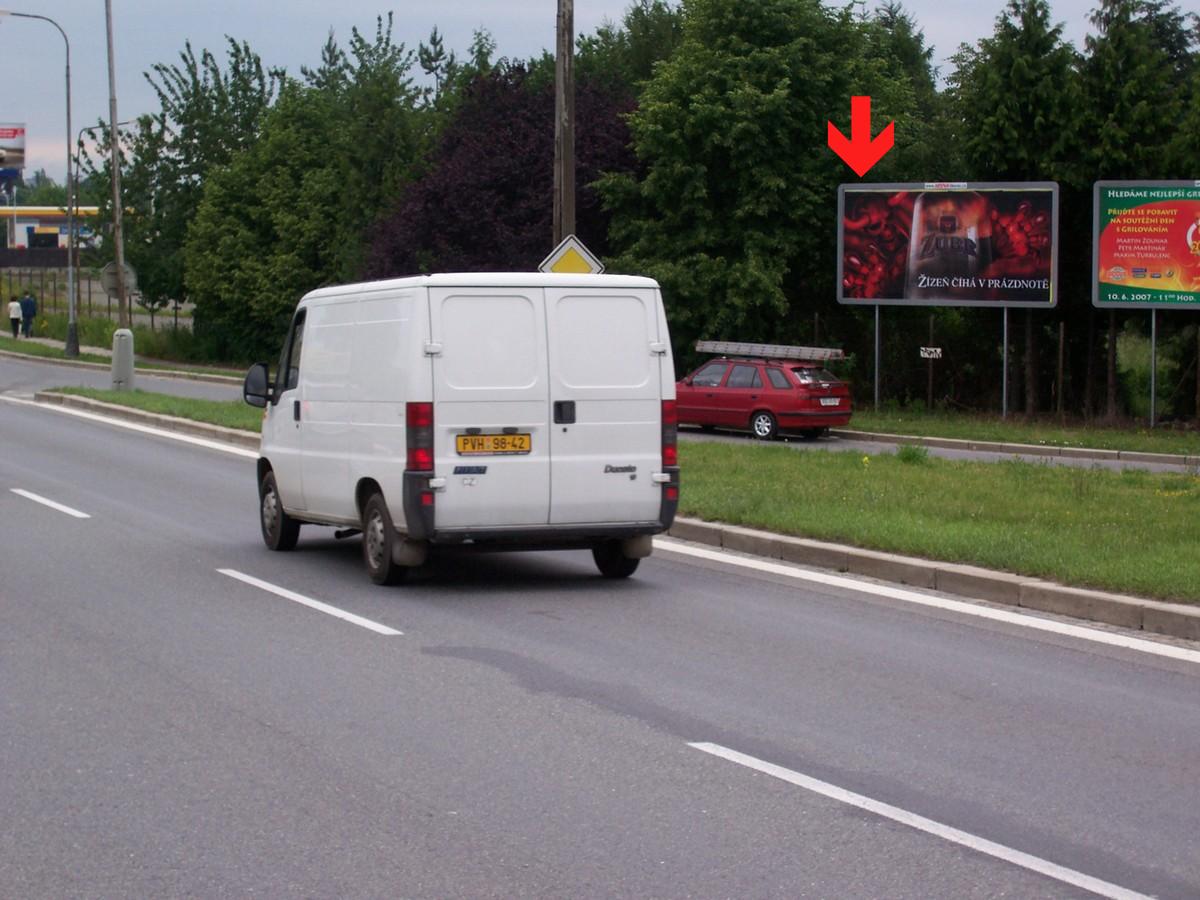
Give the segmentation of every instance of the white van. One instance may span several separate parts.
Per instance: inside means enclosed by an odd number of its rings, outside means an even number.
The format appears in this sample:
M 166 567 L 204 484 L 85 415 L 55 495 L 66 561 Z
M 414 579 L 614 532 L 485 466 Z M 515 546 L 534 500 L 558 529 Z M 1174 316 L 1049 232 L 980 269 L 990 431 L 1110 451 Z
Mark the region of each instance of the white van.
M 676 434 L 674 370 L 661 294 L 655 281 L 640 276 L 505 274 L 437 274 L 320 289 L 300 299 L 272 385 L 265 362 L 254 365 L 245 377 L 244 398 L 265 410 L 258 470 L 262 535 L 270 549 L 291 550 L 303 522 L 343 527 L 340 537 L 362 532 L 365 565 L 375 583 L 396 583 L 433 548 L 512 549 L 590 548 L 603 576 L 626 578 L 651 551 L 651 536 L 670 527 L 677 509 L 679 486 Z

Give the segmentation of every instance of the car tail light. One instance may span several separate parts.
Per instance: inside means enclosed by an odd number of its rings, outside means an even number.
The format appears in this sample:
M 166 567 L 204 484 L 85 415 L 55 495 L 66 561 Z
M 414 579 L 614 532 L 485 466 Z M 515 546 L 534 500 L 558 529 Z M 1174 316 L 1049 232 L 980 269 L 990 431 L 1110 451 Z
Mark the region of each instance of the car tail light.
M 411 471 L 434 471 L 433 434 L 433 404 L 409 402 L 406 406 L 406 420 L 407 454 L 406 468 Z
M 676 402 L 672 400 L 663 400 L 662 405 L 662 463 L 663 467 L 678 465 L 677 431 L 678 420 L 677 415 Z

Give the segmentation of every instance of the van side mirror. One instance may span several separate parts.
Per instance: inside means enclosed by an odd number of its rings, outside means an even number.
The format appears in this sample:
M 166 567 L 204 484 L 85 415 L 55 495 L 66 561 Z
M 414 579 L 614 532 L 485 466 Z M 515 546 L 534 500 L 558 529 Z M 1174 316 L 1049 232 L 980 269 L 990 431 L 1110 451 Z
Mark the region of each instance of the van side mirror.
M 268 363 L 255 363 L 248 371 L 245 378 L 243 392 L 243 398 L 249 405 L 260 408 L 265 408 L 270 399 Z

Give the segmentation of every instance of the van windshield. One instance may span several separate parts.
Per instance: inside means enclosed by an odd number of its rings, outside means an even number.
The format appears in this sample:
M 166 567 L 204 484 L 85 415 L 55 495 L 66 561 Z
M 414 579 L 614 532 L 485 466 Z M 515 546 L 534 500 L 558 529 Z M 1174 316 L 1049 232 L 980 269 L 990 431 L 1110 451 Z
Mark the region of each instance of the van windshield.
M 837 377 L 823 368 L 807 367 L 795 367 L 791 369 L 800 384 L 825 383 L 835 383 L 839 381 Z

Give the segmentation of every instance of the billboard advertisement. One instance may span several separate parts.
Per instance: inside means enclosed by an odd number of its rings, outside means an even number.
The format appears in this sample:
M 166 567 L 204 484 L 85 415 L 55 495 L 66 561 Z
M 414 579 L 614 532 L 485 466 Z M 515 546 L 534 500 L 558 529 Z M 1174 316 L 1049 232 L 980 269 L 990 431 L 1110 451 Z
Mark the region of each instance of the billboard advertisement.
M 4 180 L 17 178 L 25 163 L 25 147 L 26 131 L 24 123 L 0 123 L 0 179 Z
M 838 196 L 838 302 L 850 305 L 936 305 L 1053 308 L 1057 298 L 1058 185 L 1051 182 L 1015 183 L 848 184 L 840 186 Z
M 1120 308 L 1200 308 L 1200 181 L 1104 181 L 1094 184 L 1093 306 Z

